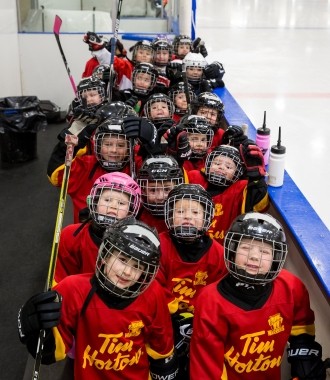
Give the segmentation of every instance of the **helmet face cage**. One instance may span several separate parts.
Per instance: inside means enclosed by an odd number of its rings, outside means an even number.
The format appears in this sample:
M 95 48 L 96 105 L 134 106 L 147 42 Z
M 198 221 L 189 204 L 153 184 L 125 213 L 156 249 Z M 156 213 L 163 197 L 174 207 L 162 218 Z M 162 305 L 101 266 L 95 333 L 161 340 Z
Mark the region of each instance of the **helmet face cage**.
M 201 109 L 205 108 L 211 110 L 216 110 L 217 112 L 216 124 L 217 126 L 220 122 L 224 114 L 224 105 L 220 98 L 215 94 L 209 92 L 205 92 L 198 95 L 197 99 L 192 102 L 192 113 L 196 114 L 200 113 Z M 205 115 L 207 114 L 203 115 L 201 116 L 207 116 Z
M 187 131 L 187 135 L 188 139 L 192 152 L 191 158 L 201 158 L 205 157 L 213 142 L 214 132 L 211 127 L 206 118 L 201 116 L 190 115 L 182 124 L 182 127 Z
M 183 184 L 176 187 L 171 191 L 165 204 L 165 222 L 171 234 L 180 240 L 187 241 L 194 241 L 205 233 L 210 227 L 214 214 L 214 204 L 211 197 L 200 185 Z
M 162 38 L 159 38 L 152 42 L 152 46 L 154 50 L 154 64 L 160 67 L 166 66 L 171 60 L 172 56 L 172 46 L 166 39 Z M 164 52 L 168 53 L 168 57 L 166 60 L 162 58 L 162 52 Z
M 183 59 L 187 53 L 191 51 L 192 49 L 192 41 L 190 37 L 186 35 L 179 35 L 175 37 L 172 44 L 173 46 L 173 51 L 176 56 L 181 59 Z M 180 46 L 184 46 L 183 45 L 187 46 L 189 49 L 186 54 L 180 54 L 178 50 Z
M 141 199 L 141 191 L 137 183 L 124 173 L 116 172 L 106 174 L 98 178 L 93 187 L 88 198 L 88 206 L 93 220 L 99 225 L 104 226 L 108 226 L 112 224 L 117 220 L 130 216 L 136 216 L 139 210 Z
M 96 77 L 92 77 L 84 79 L 78 84 L 77 93 L 77 97 L 82 107 L 91 111 L 96 110 L 100 104 L 104 102 L 105 98 L 105 83 Z
M 101 64 L 97 66 L 96 66 L 93 71 L 93 77 L 95 77 L 101 80 L 102 80 L 103 76 L 103 73 L 107 71 L 109 72 L 109 76 L 110 74 L 110 65 L 105 64 Z
M 203 72 L 206 66 L 207 66 L 207 62 L 203 56 L 199 53 L 191 53 L 191 52 L 187 54 L 183 60 L 183 66 L 184 64 L 186 69 L 192 68 L 190 69 L 197 68 L 201 70 L 200 75 L 195 75 L 191 73 L 188 71 L 186 71 L 186 76 L 189 82 L 194 83 L 192 84 L 198 83 L 202 80 Z
M 247 214 L 239 216 L 233 223 L 225 237 L 224 243 L 225 263 L 228 270 L 234 277 L 243 282 L 249 284 L 263 284 L 271 282 L 278 276 L 284 265 L 286 258 L 288 249 L 284 232 L 282 227 L 271 215 L 251 212 Z M 239 249 L 239 256 L 237 256 L 237 249 Z
M 162 156 L 158 157 L 150 158 L 143 163 L 139 171 L 137 181 L 141 189 L 142 197 L 142 206 L 155 216 L 164 216 L 164 205 L 170 191 L 176 186 L 184 182 L 183 173 L 175 159 L 169 156 Z
M 213 184 L 219 186 L 229 186 L 233 183 L 237 182 L 240 179 L 244 172 L 244 167 L 242 163 L 238 149 L 234 147 L 229 146 L 225 145 L 222 145 L 217 147 L 207 155 L 205 163 L 205 174 L 208 181 Z M 230 158 L 236 167 L 234 172 L 231 178 L 227 178 L 225 174 L 210 173 L 211 166 L 215 163 L 213 161 L 219 156 Z
M 181 108 L 177 105 L 177 98 L 176 100 L 177 95 L 182 94 L 186 95 L 185 94 L 185 86 L 183 82 L 179 82 L 179 83 L 173 86 L 172 87 L 169 91 L 169 96 L 173 103 L 175 108 L 175 113 L 179 115 L 183 115 L 188 113 L 188 103 L 186 108 L 185 109 Z M 192 89 L 191 85 L 188 83 L 188 90 L 189 94 L 190 102 L 194 101 L 196 97 L 196 95 Z
M 172 117 L 174 113 L 174 105 L 170 98 L 167 95 L 159 93 L 150 96 L 144 106 L 144 113 L 147 118 L 153 122 L 155 121 L 159 122 L 160 121 L 166 121 L 172 118 Z M 154 116 L 154 112 L 156 112 L 157 108 L 162 108 L 162 103 L 165 103 L 167 107 L 168 111 L 168 115 L 165 116 L 160 114 L 159 116 Z
M 130 141 L 123 132 L 121 127 L 122 119 L 111 119 L 100 124 L 95 133 L 94 138 L 94 152 L 97 159 L 101 166 L 106 170 L 110 172 L 122 170 L 125 167 L 129 160 L 130 150 Z
M 96 263 L 96 275 L 99 285 L 106 291 L 115 296 L 127 299 L 135 298 L 145 291 L 154 279 L 159 269 L 160 257 L 160 242 L 156 233 L 143 223 L 129 224 L 122 226 L 118 229 L 116 226 L 122 222 L 117 222 L 111 226 L 105 234 L 103 241 L 100 247 Z
M 145 95 L 149 94 L 153 89 L 155 86 L 157 81 L 158 73 L 154 66 L 152 64 L 144 63 L 140 63 L 142 64 L 137 64 L 133 71 L 132 76 L 132 82 L 133 90 L 136 94 Z M 146 75 L 148 75 L 150 79 L 150 85 L 146 88 L 137 87 L 137 80 L 146 80 Z
M 139 51 L 144 51 L 148 53 L 148 58 L 149 60 L 144 62 L 153 63 L 154 59 L 154 50 L 150 41 L 144 40 L 136 43 L 133 49 L 132 56 L 132 61 L 135 65 L 136 64 L 143 62 L 141 60 L 137 58 Z

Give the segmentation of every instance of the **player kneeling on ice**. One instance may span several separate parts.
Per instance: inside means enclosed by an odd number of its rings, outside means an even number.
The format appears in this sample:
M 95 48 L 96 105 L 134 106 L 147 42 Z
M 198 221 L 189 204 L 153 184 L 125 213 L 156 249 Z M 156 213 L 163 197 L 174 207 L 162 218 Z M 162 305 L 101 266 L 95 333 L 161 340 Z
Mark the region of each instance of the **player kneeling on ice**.
M 312 380 L 324 380 L 326 376 L 325 362 L 322 361 L 322 347 L 315 340 L 314 314 L 310 307 L 308 291 L 301 280 L 283 268 L 288 250 L 285 233 L 277 220 L 267 214 L 252 212 L 236 217 L 226 235 L 224 243 L 224 257 L 229 274 L 219 281 L 205 287 L 201 292 L 195 305 L 194 328 L 190 346 L 190 380 L 206 379 L 211 380 L 227 379 L 232 380 L 280 380 L 283 354 L 289 341 L 290 347 L 288 351 L 288 360 L 291 365 L 291 377 Z
M 74 378 L 79 379 L 144 380 L 162 378 L 175 379 L 177 371 L 177 360 L 174 352 L 171 320 L 162 287 L 154 279 L 159 268 L 160 254 L 160 243 L 156 231 L 132 217 L 111 225 L 105 235 L 99 251 L 94 274 L 85 274 L 68 276 L 51 291 L 37 294 L 28 300 L 21 309 L 18 316 L 19 337 L 32 355 L 36 354 L 39 330 L 46 330 L 46 338 L 42 354 L 42 363 L 47 364 L 64 359 L 75 342 L 75 355 Z

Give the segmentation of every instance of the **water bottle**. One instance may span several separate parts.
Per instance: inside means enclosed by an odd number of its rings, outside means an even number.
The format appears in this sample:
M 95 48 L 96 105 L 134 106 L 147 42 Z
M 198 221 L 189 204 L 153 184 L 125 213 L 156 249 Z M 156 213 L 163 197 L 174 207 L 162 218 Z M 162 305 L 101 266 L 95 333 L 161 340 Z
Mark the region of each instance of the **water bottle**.
M 262 151 L 264 159 L 264 165 L 268 165 L 269 156 L 270 152 L 270 129 L 266 127 L 266 111 L 264 111 L 264 116 L 263 125 L 262 127 L 257 129 L 256 139 L 256 143 Z
M 272 146 L 270 152 L 268 170 L 268 185 L 275 187 L 279 187 L 283 185 L 284 177 L 284 171 L 286 152 L 286 147 L 281 144 L 281 127 L 279 127 L 279 131 L 277 144 Z

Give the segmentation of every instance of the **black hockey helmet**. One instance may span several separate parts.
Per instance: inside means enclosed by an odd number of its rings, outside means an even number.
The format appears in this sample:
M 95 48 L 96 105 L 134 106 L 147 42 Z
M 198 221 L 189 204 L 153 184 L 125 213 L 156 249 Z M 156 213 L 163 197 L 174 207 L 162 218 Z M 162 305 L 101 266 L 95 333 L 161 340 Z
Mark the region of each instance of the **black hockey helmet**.
M 132 75 L 132 84 L 134 93 L 141 95 L 148 95 L 154 88 L 156 84 L 158 76 L 158 72 L 154 65 L 150 63 L 138 63 L 133 70 Z M 141 73 L 148 74 L 150 77 L 150 83 L 149 87 L 145 88 L 143 88 L 137 87 L 136 82 L 137 76 Z
M 183 55 L 179 54 L 178 49 L 180 45 L 186 45 L 189 47 L 189 51 L 192 51 L 192 40 L 188 35 L 184 35 L 180 34 L 180 35 L 175 36 L 172 43 L 174 53 L 178 58 L 183 59 L 185 55 Z
M 216 124 L 218 125 L 220 122 L 224 114 L 225 110 L 225 109 L 224 105 L 222 101 L 215 93 L 209 92 L 202 92 L 204 93 L 200 93 L 192 102 L 191 105 L 191 109 L 193 114 L 200 114 L 203 116 L 207 116 L 200 113 L 200 108 L 204 108 L 203 107 L 217 111 L 217 115 Z
M 153 49 L 154 49 L 154 64 L 159 67 L 164 66 L 165 68 L 170 61 L 172 57 L 172 45 L 166 38 L 162 37 L 158 37 L 153 40 L 151 44 Z M 167 61 L 160 60 L 156 53 L 160 51 L 164 51 L 168 52 L 168 57 Z
M 219 186 L 229 186 L 233 183 L 237 182 L 242 176 L 244 172 L 244 168 L 243 164 L 241 160 L 240 153 L 237 148 L 227 145 L 220 145 L 216 147 L 207 155 L 205 163 L 205 174 L 208 181 L 213 184 Z M 216 173 L 210 172 L 211 167 L 214 163 L 213 161 L 219 156 L 226 157 L 231 159 L 235 165 L 234 172 L 232 178 L 226 178 L 225 174 L 220 173 Z
M 214 214 L 214 204 L 211 196 L 201 185 L 195 184 L 180 184 L 171 190 L 165 203 L 165 222 L 171 234 L 180 240 L 187 241 L 191 241 L 195 240 L 204 234 L 210 227 Z M 189 204 L 190 209 L 181 205 L 181 207 L 176 204 L 181 200 L 197 201 L 202 207 L 202 214 L 196 205 Z M 174 218 L 177 212 L 183 219 L 184 217 L 193 224 L 186 224 L 180 224 L 176 225 Z M 201 225 L 196 227 L 196 224 L 200 224 Z
M 146 224 L 137 220 L 133 216 L 114 223 L 105 232 L 98 254 L 95 273 L 100 287 L 112 295 L 127 299 L 135 298 L 145 291 L 156 276 L 160 263 L 160 243 L 157 231 Z M 135 277 L 129 277 L 125 271 L 128 267 L 130 274 L 133 272 Z
M 80 81 L 77 87 L 77 97 L 82 107 L 91 111 L 95 111 L 105 100 L 105 83 L 97 77 L 91 76 L 92 77 L 85 78 Z M 98 95 L 95 99 L 95 101 L 87 102 L 86 97 L 87 93 L 94 91 L 93 92 Z
M 170 87 L 168 93 L 168 95 L 172 101 L 174 105 L 175 109 L 175 113 L 179 115 L 183 115 L 187 113 L 188 111 L 188 107 L 184 110 L 180 108 L 177 107 L 176 102 L 176 96 L 179 94 L 185 94 L 185 86 L 184 82 L 178 82 Z M 187 86 L 189 94 L 189 99 L 191 103 L 192 105 L 192 103 L 196 97 L 195 93 L 192 88 L 192 86 L 188 83 L 187 82 Z
M 174 113 L 174 105 L 171 99 L 166 95 L 162 93 L 155 93 L 151 95 L 150 95 L 145 103 L 143 111 L 145 116 L 154 123 L 157 122 L 157 123 L 161 123 L 166 121 L 171 120 Z M 152 108 L 155 104 L 160 102 L 162 102 L 166 103 L 169 111 L 169 115 L 168 116 L 160 117 L 155 118 L 151 116 L 151 112 Z
M 280 223 L 272 216 L 268 214 L 253 212 L 239 215 L 232 223 L 225 236 L 224 243 L 225 264 L 229 272 L 236 278 L 244 283 L 253 284 L 264 284 L 273 281 L 279 274 L 284 265 L 286 259 L 288 248 L 284 230 Z M 272 257 L 268 259 L 272 261 L 269 271 L 266 273 L 259 273 L 259 271 L 252 273 L 245 268 L 239 267 L 236 263 L 236 252 L 243 239 L 248 239 L 253 246 L 253 241 L 269 244 L 272 250 Z M 246 254 L 246 263 L 251 259 L 250 254 L 250 250 L 249 245 L 243 250 Z M 246 240 L 244 240 L 243 244 L 249 244 Z M 254 258 L 256 267 L 258 263 Z M 262 248 L 260 255 L 263 255 Z M 261 258 L 260 256 L 259 263 Z
M 101 121 L 112 118 L 124 118 L 128 116 L 137 116 L 137 114 L 134 109 L 130 106 L 121 101 L 115 101 L 105 104 L 96 111 L 96 115 L 99 119 Z
M 132 59 L 131 59 L 134 64 L 135 65 L 142 62 L 138 61 L 137 60 L 137 54 L 138 50 L 146 50 L 149 54 L 150 52 L 150 61 L 147 62 L 152 63 L 153 63 L 154 57 L 154 51 L 152 46 L 151 41 L 146 40 L 142 40 L 137 42 L 135 42 L 137 43 L 128 50 L 132 51 Z
M 142 205 L 152 214 L 156 216 L 164 216 L 164 204 L 171 189 L 184 182 L 183 172 L 177 161 L 172 156 L 164 155 L 159 155 L 154 157 L 148 158 L 144 161 L 137 175 L 137 182 L 141 188 L 142 196 Z M 157 191 L 161 192 L 159 198 L 151 199 L 151 194 Z
M 202 158 L 206 155 L 212 144 L 213 140 L 214 132 L 211 127 L 211 126 L 206 118 L 202 116 L 192 115 L 187 115 L 182 118 L 179 125 L 187 132 L 187 136 L 189 141 L 192 152 L 191 158 Z M 205 138 L 205 147 L 201 148 L 198 143 L 194 139 L 198 133 L 198 135 L 203 135 L 203 138 Z
M 117 171 L 121 171 L 125 167 L 129 160 L 130 154 L 130 142 L 123 130 L 122 125 L 123 119 L 113 117 L 105 120 L 98 126 L 96 130 L 93 138 L 94 144 L 94 152 L 97 159 L 100 164 L 103 168 L 109 172 Z M 102 153 L 102 149 L 104 145 L 107 147 L 114 146 L 116 149 L 115 158 L 110 159 L 106 159 Z M 115 154 L 112 152 L 112 157 Z M 111 140 L 111 143 L 108 141 Z

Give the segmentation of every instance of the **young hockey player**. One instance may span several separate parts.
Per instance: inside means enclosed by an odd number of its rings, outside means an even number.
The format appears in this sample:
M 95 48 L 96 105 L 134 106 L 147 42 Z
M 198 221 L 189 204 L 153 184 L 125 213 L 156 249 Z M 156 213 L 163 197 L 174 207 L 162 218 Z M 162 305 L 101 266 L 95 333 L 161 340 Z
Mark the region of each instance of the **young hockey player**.
M 143 40 L 139 41 L 129 49 L 132 53 L 132 57 L 131 60 L 133 64 L 133 65 L 137 65 L 139 63 L 149 63 L 153 64 L 154 62 L 154 50 L 150 41 L 146 40 Z
M 199 53 L 188 53 L 182 61 L 183 67 L 185 67 L 186 73 L 186 79 L 191 85 L 195 94 L 198 95 L 203 92 L 210 92 L 214 89 L 218 87 L 224 87 L 224 83 L 222 79 L 225 72 L 221 63 L 215 62 L 208 64 L 204 57 Z
M 160 270 L 156 278 L 166 291 L 169 309 L 173 319 L 176 338 L 176 346 L 179 359 L 180 373 L 180 380 L 188 379 L 188 362 L 189 342 L 192 329 L 192 319 L 196 300 L 200 292 L 206 285 L 218 280 L 227 272 L 225 267 L 223 255 L 223 247 L 217 242 L 209 237 L 206 233 L 211 223 L 214 212 L 214 204 L 209 194 L 199 185 L 181 184 L 171 190 L 165 203 L 165 220 L 168 230 L 160 233 L 161 261 Z
M 326 380 L 325 366 L 322 360 L 322 347 L 315 340 L 314 314 L 310 307 L 308 291 L 301 280 L 283 268 L 287 254 L 287 245 L 284 231 L 279 222 L 270 215 L 253 212 L 236 217 L 226 235 L 224 245 L 225 261 L 229 274 L 222 279 L 202 289 L 195 305 L 194 328 L 190 346 L 190 380 L 206 379 L 211 380 L 225 379 L 232 380 L 262 380 L 266 379 L 281 380 L 280 368 L 284 352 L 289 341 L 288 360 L 291 365 L 291 377 L 297 379 Z
M 74 223 L 79 223 L 79 210 L 86 208 L 86 199 L 96 179 L 107 172 L 121 171 L 130 175 L 130 142 L 121 126 L 124 118 L 128 115 L 136 113 L 130 107 L 121 102 L 107 104 L 107 113 L 110 119 L 107 119 L 100 124 L 89 124 L 78 133 L 78 145 L 75 149 L 73 163 L 72 161 L 68 189 L 68 193 L 72 199 L 74 212 Z M 71 127 L 62 131 L 58 136 L 59 142 L 54 149 L 48 163 L 47 173 L 51 183 L 55 186 L 61 186 L 63 178 L 66 147 L 64 140 L 67 133 L 71 134 L 74 132 Z M 90 149 L 89 144 L 92 137 L 92 146 Z
M 222 144 L 222 140 L 224 132 L 227 128 L 227 124 L 224 117 L 224 105 L 220 98 L 214 93 L 210 92 L 204 92 L 199 94 L 197 98 L 193 99 L 191 106 L 191 113 L 200 116 L 206 117 L 210 124 L 214 132 L 213 142 L 211 147 L 214 148 Z
M 111 51 L 110 43 L 100 35 L 100 36 L 93 32 L 87 32 L 84 36 L 83 41 L 87 44 L 92 55 L 92 58 L 87 61 L 82 76 L 83 78 L 91 76 L 95 68 L 99 65 L 110 65 L 111 57 L 110 49 Z M 121 89 L 129 88 L 131 83 L 130 81 L 132 74 L 133 66 L 131 62 L 127 59 L 125 50 L 122 43 L 117 38 L 116 44 L 116 48 L 113 67 L 116 74 L 116 81 L 115 86 Z
M 167 67 L 172 57 L 172 45 L 166 38 L 162 37 L 158 37 L 153 40 L 151 44 L 154 51 L 154 64 L 159 74 L 157 81 L 158 86 L 163 86 L 167 88 L 170 86 L 170 80 L 167 76 Z
M 154 280 L 159 267 L 160 254 L 159 249 L 160 244 L 155 230 L 133 218 L 127 218 L 112 225 L 106 233 L 100 247 L 95 267 L 95 274 L 91 273 L 68 276 L 51 291 L 40 293 L 30 298 L 19 311 L 18 320 L 19 335 L 21 342 L 25 344 L 32 355 L 36 354 L 39 332 L 42 328 L 46 332 L 45 343 L 42 349 L 42 364 L 49 364 L 64 359 L 71 349 L 75 346 L 74 378 L 82 380 L 100 379 L 123 380 L 147 380 L 151 378 L 166 378 L 175 379 L 177 372 L 177 361 L 174 353 L 172 325 L 163 290 L 158 282 Z
M 205 166 L 205 161 L 206 157 L 210 150 L 212 144 L 214 133 L 210 125 L 205 117 L 195 115 L 185 116 L 181 121 L 179 125 L 181 127 L 186 131 L 191 150 L 191 154 L 188 160 L 183 161 L 183 168 L 188 172 L 192 170 L 202 170 Z
M 266 173 L 264 167 L 263 155 L 259 147 L 251 142 L 245 146 L 241 145 L 240 151 L 234 147 L 226 145 L 221 145 L 212 150 L 207 156 L 205 164 L 205 169 L 199 170 L 193 170 L 188 173 L 189 183 L 196 183 L 201 185 L 210 193 L 215 204 L 215 213 L 214 218 L 208 232 L 210 236 L 218 241 L 222 244 L 225 234 L 235 217 L 245 212 L 254 211 L 264 212 L 268 208 L 269 202 L 267 185 L 264 178 Z
M 76 98 L 72 102 L 69 107 L 66 119 L 69 124 L 72 125 L 72 129 L 79 131 L 84 128 L 87 124 L 99 121 L 96 115 L 97 110 L 107 103 L 106 94 L 106 84 L 96 76 L 90 76 L 92 77 L 85 78 L 80 81 L 77 87 L 77 91 Z
M 143 113 L 145 117 L 146 117 L 155 125 L 156 129 L 160 129 L 164 124 L 168 125 L 167 129 L 175 123 L 172 118 L 174 113 L 174 107 L 173 103 L 170 98 L 166 95 L 162 93 L 155 93 L 150 95 L 147 100 L 144 106 Z
M 178 123 L 184 115 L 188 114 L 189 110 L 186 94 L 185 86 L 184 82 L 178 82 L 178 83 L 170 87 L 168 94 L 174 105 L 174 113 L 172 117 L 174 122 Z M 191 104 L 194 101 L 196 97 L 192 89 L 191 85 L 187 82 L 187 86 L 189 94 L 189 100 Z
M 54 278 L 56 284 L 68 275 L 93 272 L 94 271 L 97 254 L 104 233 L 107 228 L 115 222 L 129 216 L 136 216 L 139 210 L 140 205 L 141 191 L 138 185 L 128 174 L 117 172 L 104 174 L 95 181 L 87 200 L 89 214 L 89 218 L 84 223 L 74 224 L 70 224 L 62 229 L 60 238 Z
M 173 48 L 173 52 L 174 56 L 171 58 L 176 59 L 184 59 L 186 55 L 190 52 L 199 53 L 201 53 L 204 58 L 208 55 L 204 42 L 201 41 L 201 38 L 196 38 L 193 42 L 192 40 L 189 36 L 185 35 L 177 35 L 173 40 L 172 44 Z
M 126 89 L 121 91 L 115 90 L 113 94 L 113 100 L 120 100 L 133 107 L 138 114 L 142 113 L 144 105 L 148 98 L 154 91 L 158 91 L 158 87 L 157 89 L 156 86 L 158 76 L 158 72 L 156 68 L 150 63 L 137 63 L 134 68 L 132 75 L 132 89 Z
M 137 182 L 141 189 L 142 205 L 141 212 L 138 219 L 156 228 L 158 232 L 164 231 L 167 229 L 164 217 L 164 205 L 170 191 L 176 186 L 184 182 L 184 174 L 177 161 L 172 156 L 166 155 L 156 155 L 158 156 L 146 158 L 137 174 Z

